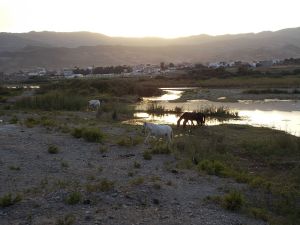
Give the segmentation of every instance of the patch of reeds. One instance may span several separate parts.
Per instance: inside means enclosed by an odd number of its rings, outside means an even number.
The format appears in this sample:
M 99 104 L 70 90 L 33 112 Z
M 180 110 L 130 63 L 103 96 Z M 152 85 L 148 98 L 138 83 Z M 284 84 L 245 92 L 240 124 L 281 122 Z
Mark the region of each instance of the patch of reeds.
M 207 108 L 200 110 L 198 111 L 202 113 L 207 117 L 218 118 L 239 118 L 238 112 L 231 110 L 230 109 L 223 106 L 217 107 L 212 106 Z
M 51 92 L 46 94 L 28 97 L 24 97 L 17 101 L 16 103 L 16 107 L 19 108 L 33 109 L 50 110 L 79 110 L 84 108 L 87 104 L 87 102 L 85 98 L 78 95 L 73 95 L 67 94 L 63 92 Z

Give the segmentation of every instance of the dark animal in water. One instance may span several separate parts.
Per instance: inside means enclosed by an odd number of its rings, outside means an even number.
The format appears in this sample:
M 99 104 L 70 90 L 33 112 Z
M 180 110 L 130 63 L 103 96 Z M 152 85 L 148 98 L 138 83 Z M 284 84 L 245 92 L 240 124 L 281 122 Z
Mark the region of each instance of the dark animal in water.
M 180 117 L 177 122 L 177 127 L 181 126 L 180 125 L 181 120 L 184 120 L 183 125 L 184 128 L 189 120 L 190 122 L 191 120 L 192 125 L 194 125 L 193 121 L 196 121 L 198 125 L 203 125 L 205 122 L 205 115 L 203 113 L 197 112 L 199 113 L 195 112 L 187 112 L 183 113 Z

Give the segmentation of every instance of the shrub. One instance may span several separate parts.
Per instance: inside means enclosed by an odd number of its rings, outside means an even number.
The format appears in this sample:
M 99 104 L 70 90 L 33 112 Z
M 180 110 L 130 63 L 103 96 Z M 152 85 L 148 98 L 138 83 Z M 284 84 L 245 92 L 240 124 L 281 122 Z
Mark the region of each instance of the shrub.
M 65 200 L 66 203 L 70 205 L 74 205 L 79 203 L 81 200 L 82 196 L 80 192 L 73 192 L 67 196 Z
M 10 124 L 17 124 L 18 123 L 18 119 L 16 115 L 15 115 L 10 119 L 9 123 L 10 121 Z
M 118 140 L 117 144 L 121 146 L 128 147 L 135 146 L 141 143 L 142 142 L 142 138 L 138 137 L 122 137 L 122 138 Z
M 52 145 L 48 147 L 48 153 L 53 154 L 57 154 L 59 151 L 57 146 Z
M 76 138 L 81 138 L 82 136 L 82 134 L 83 128 L 74 128 L 71 134 Z
M 14 170 L 19 171 L 21 169 L 19 168 L 21 167 L 17 166 L 11 165 L 13 166 L 9 166 L 9 167 L 10 170 Z
M 138 177 L 136 178 L 135 178 L 131 180 L 130 179 L 130 184 L 133 185 L 137 186 L 143 184 L 144 182 L 144 178 L 142 177 Z
M 171 150 L 168 144 L 166 143 L 159 143 L 161 142 L 157 143 L 154 145 L 152 150 L 151 151 L 152 154 L 170 154 L 171 152 Z
M 227 194 L 223 197 L 222 206 L 227 209 L 230 210 L 238 210 L 242 207 L 244 203 L 244 199 L 243 195 L 239 192 L 235 190 Z
M 10 193 L 5 195 L 1 197 L 0 198 L 0 206 L 2 207 L 6 207 L 16 204 L 16 203 L 21 201 L 22 199 L 21 195 L 19 194 L 17 194 L 14 198 L 11 193 Z
M 57 219 L 56 224 L 57 225 L 71 225 L 75 223 L 75 216 L 71 214 L 69 214 L 67 215 L 62 218 Z
M 198 168 L 200 170 L 206 171 L 208 174 L 212 175 L 221 176 L 225 176 L 227 168 L 222 162 L 213 160 L 203 160 L 199 163 Z
M 91 142 L 102 142 L 104 137 L 103 133 L 101 132 L 99 128 L 92 127 L 90 128 L 76 128 L 72 131 L 72 135 L 76 138 L 81 138 L 81 137 L 85 139 L 86 141 Z
M 40 121 L 35 119 L 31 117 L 28 118 L 24 121 L 26 122 L 24 122 L 27 127 L 30 128 L 34 127 L 34 126 L 39 124 L 40 122 Z
M 151 152 L 149 151 L 144 151 L 143 154 L 143 158 L 146 160 L 151 160 L 152 158 Z
M 93 184 L 87 184 L 86 186 L 86 190 L 89 192 L 107 192 L 113 189 L 114 187 L 114 182 L 112 181 L 107 180 L 109 179 L 103 179 L 103 180 L 97 183 Z
M 135 161 L 134 164 L 134 168 L 141 168 L 141 167 L 140 163 L 139 163 Z

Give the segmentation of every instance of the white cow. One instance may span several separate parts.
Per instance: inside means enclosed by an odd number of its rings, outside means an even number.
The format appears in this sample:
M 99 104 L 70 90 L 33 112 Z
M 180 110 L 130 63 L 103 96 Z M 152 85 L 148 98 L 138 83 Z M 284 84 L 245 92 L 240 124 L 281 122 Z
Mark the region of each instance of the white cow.
M 172 128 L 168 125 L 162 125 L 150 123 L 145 122 L 144 124 L 144 128 L 146 133 L 148 132 L 148 134 L 144 142 L 146 145 L 148 142 L 148 140 L 150 136 L 154 136 L 159 138 L 161 137 L 166 139 L 168 143 L 168 144 L 172 142 L 173 134 Z
M 100 100 L 90 100 L 89 99 L 88 104 L 89 109 L 91 109 L 96 110 L 100 108 Z

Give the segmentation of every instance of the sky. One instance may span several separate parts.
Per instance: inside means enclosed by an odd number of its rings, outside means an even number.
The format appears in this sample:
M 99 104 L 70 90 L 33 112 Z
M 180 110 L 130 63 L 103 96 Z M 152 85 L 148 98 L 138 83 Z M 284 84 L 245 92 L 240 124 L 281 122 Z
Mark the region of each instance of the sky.
M 82 0 L 0 0 L 0 32 L 56 31 L 60 32 L 81 31 L 87 31 L 100 33 L 111 36 L 138 37 L 144 37 L 148 36 L 155 37 L 171 38 L 202 34 L 207 34 L 212 35 L 246 33 L 252 32 L 271 31 L 300 26 L 300 0 Z

